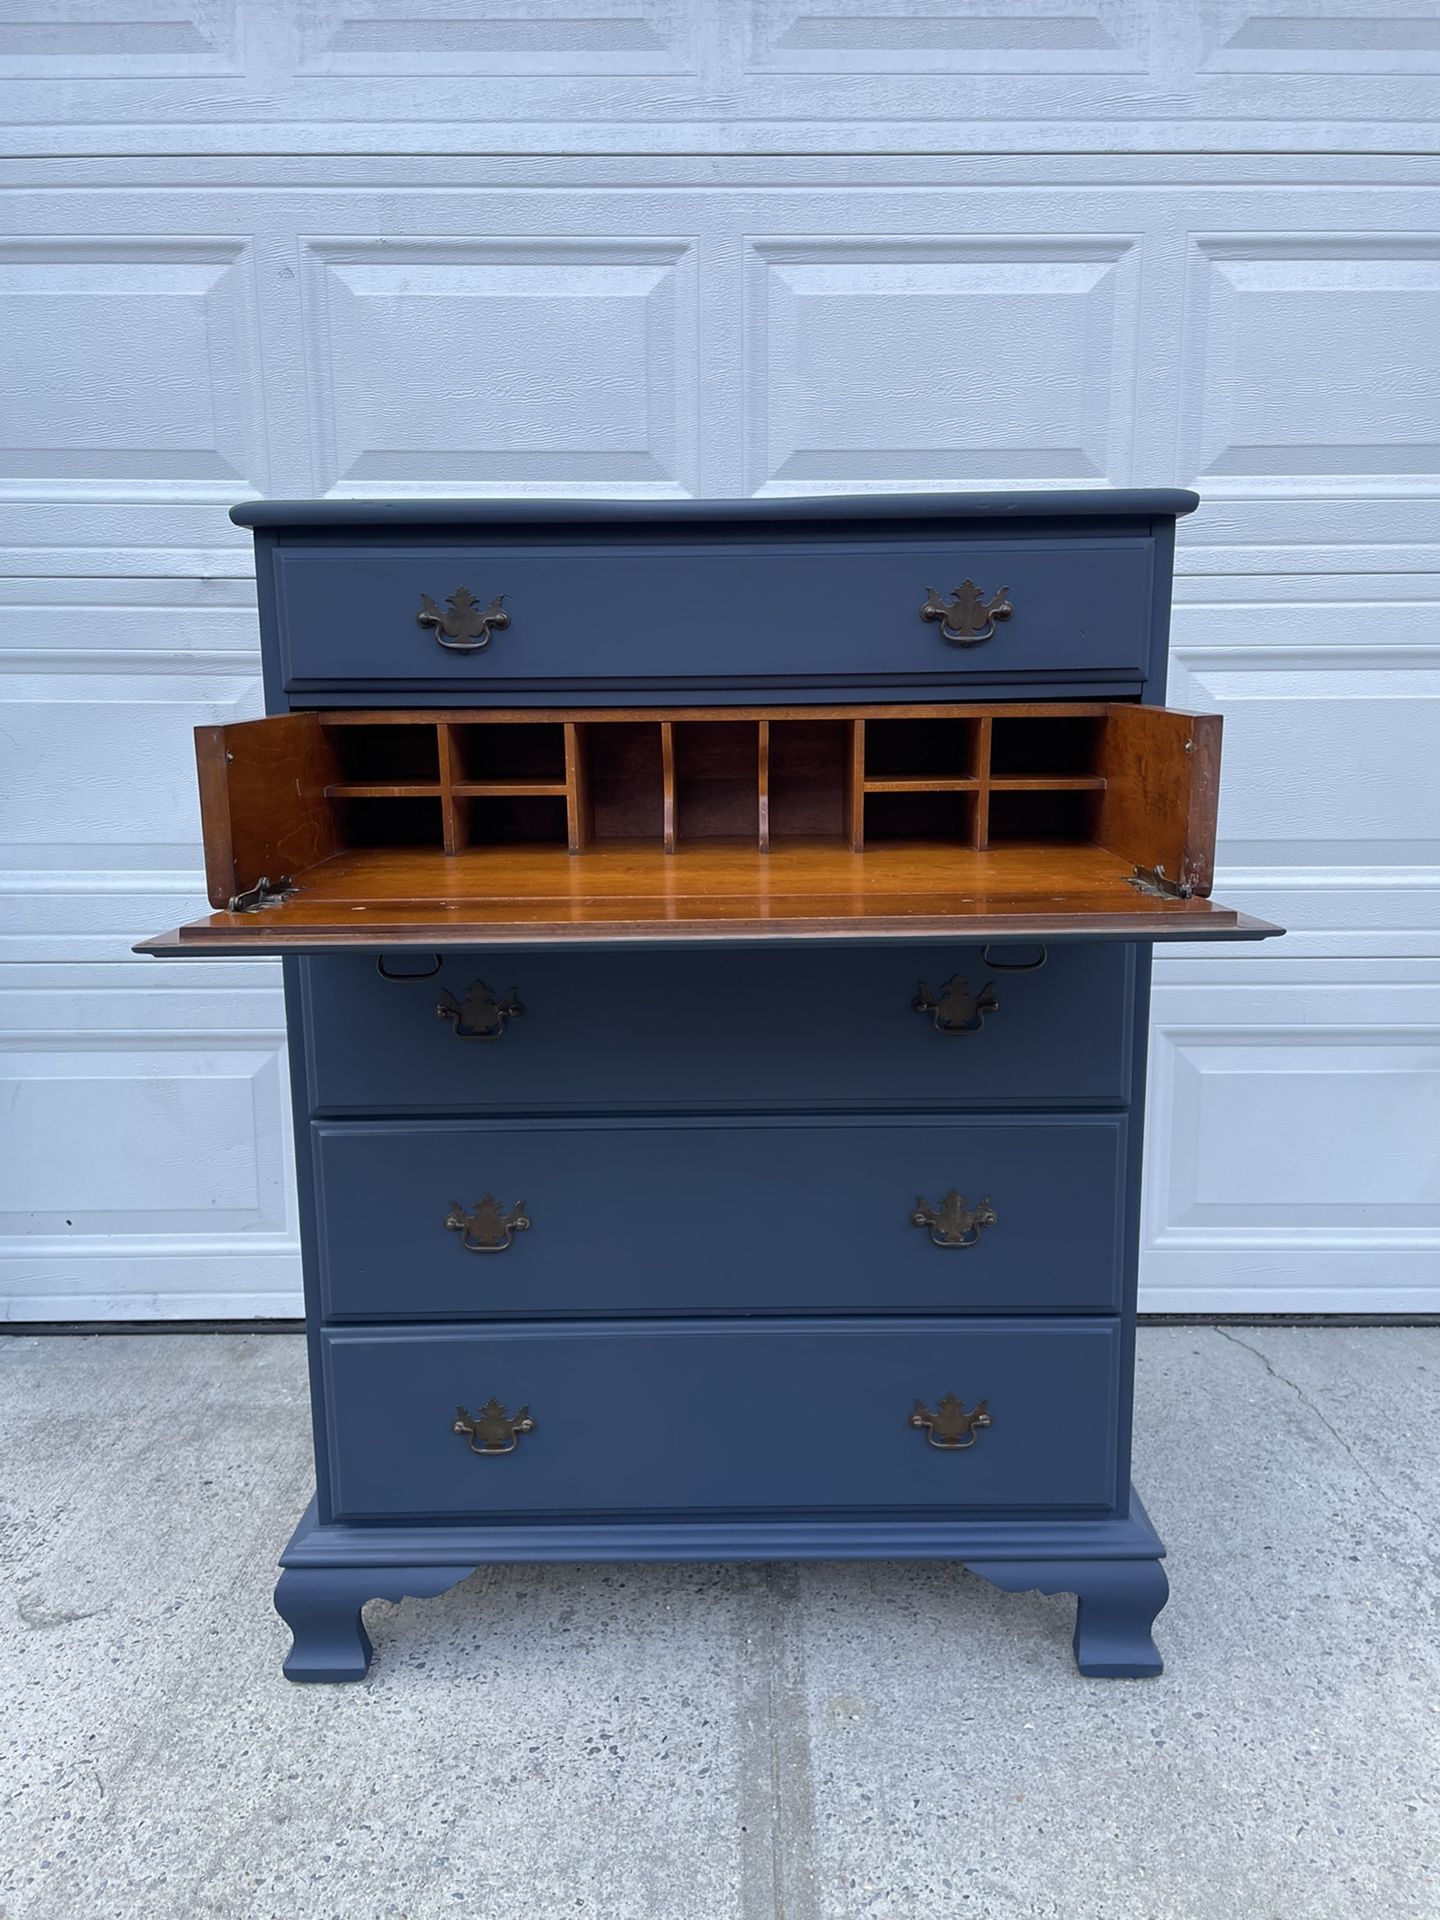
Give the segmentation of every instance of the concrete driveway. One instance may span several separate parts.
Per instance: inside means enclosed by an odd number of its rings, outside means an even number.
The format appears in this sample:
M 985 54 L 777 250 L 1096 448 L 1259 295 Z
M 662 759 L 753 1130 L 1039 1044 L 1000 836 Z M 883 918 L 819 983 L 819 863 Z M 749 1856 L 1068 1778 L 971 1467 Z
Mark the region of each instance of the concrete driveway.
M 1168 1672 L 1155 1682 L 1083 1681 L 1070 1664 L 1071 1600 L 997 1593 L 979 1579 L 936 1564 L 490 1570 L 438 1600 L 366 1609 L 377 1658 L 363 1686 L 294 1688 L 279 1677 L 287 1634 L 269 1607 L 275 1556 L 310 1492 L 302 1343 L 290 1334 L 14 1337 L 0 1343 L 0 1449 L 5 1487 L 0 1913 L 8 1920 L 425 1919 L 771 1920 L 1398 1920 L 1440 1915 L 1440 1577 L 1440 1329 L 1262 1329 L 1142 1328 L 1136 1476 L 1169 1549 L 1174 1596 L 1157 1629 Z

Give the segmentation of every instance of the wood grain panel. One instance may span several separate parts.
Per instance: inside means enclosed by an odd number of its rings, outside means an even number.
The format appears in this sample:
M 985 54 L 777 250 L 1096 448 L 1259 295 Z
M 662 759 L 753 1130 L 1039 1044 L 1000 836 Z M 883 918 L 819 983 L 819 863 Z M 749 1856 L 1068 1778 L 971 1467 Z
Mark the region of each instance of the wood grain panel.
M 330 858 L 341 844 L 336 814 L 325 792 L 339 778 L 336 760 L 317 715 L 292 715 L 196 730 L 196 747 L 209 900 L 217 908 L 264 877 L 292 876 Z
M 1207 897 L 1212 887 L 1222 724 L 1220 716 L 1190 714 L 1163 708 L 1117 705 L 1111 708 L 1098 747 L 1098 769 L 1106 784 L 1098 805 L 1098 838 L 1105 847 L 1188 893 Z
M 199 761 L 210 858 L 210 902 L 217 908 L 262 876 L 295 878 L 297 894 L 258 916 L 225 914 L 186 931 L 184 938 L 248 947 L 258 940 L 308 939 L 365 946 L 381 938 L 451 940 L 459 930 L 605 939 L 631 933 L 823 934 L 834 931 L 1065 930 L 1082 924 L 1122 932 L 1185 921 L 1217 930 L 1238 928 L 1238 914 L 1202 905 L 1211 885 L 1220 720 L 1137 705 L 1015 705 L 845 709 L 682 710 L 673 720 L 649 709 L 563 722 L 565 784 L 514 777 L 498 783 L 463 779 L 462 740 L 486 731 L 482 717 L 453 710 L 443 721 L 404 715 L 406 725 L 439 729 L 439 782 L 380 779 L 395 757 L 380 751 L 390 716 L 293 716 L 200 731 Z M 521 808 L 565 796 L 565 827 L 553 836 L 516 818 L 487 845 L 465 816 L 484 794 Z M 430 792 L 443 799 L 443 833 L 429 832 L 424 816 L 396 812 L 393 832 L 369 810 L 350 823 L 352 808 L 422 808 Z M 788 781 L 786 831 L 775 838 L 769 797 L 773 755 L 783 748 Z M 944 726 L 955 718 L 973 724 L 962 770 L 928 772 L 956 749 Z M 875 805 L 902 803 L 879 823 L 892 837 L 865 850 L 867 789 Z M 609 784 L 605 836 L 593 839 L 592 774 Z M 1154 903 L 1134 885 L 1138 867 L 1180 896 Z M 1033 771 L 992 771 L 997 719 L 1009 728 L 1004 765 Z M 867 717 L 874 722 L 878 773 L 867 779 Z M 556 713 L 528 711 L 523 725 L 555 724 Z M 407 844 L 412 816 L 427 844 Z M 364 780 L 366 753 L 376 758 L 376 779 Z
M 309 872 L 303 891 L 261 914 L 216 914 L 142 950 L 152 952 L 240 949 L 283 950 L 288 946 L 451 945 L 459 938 L 565 940 L 697 936 L 791 939 L 842 934 L 881 936 L 1034 937 L 1105 931 L 1113 937 L 1149 937 L 1188 929 L 1195 938 L 1248 930 L 1237 913 L 1201 899 L 1149 898 L 1130 883 L 1131 863 L 1094 845 L 1010 845 L 983 855 L 970 848 L 922 842 L 854 855 L 843 842 L 776 846 L 766 855 L 751 843 L 683 843 L 672 856 L 652 842 L 613 842 L 573 861 L 564 848 L 494 847 L 449 858 L 437 849 L 372 849 L 340 854 Z

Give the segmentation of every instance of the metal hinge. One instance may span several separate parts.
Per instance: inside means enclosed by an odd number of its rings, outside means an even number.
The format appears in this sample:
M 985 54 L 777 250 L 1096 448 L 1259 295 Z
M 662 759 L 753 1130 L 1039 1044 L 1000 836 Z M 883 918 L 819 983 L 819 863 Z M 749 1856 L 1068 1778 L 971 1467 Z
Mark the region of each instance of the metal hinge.
M 227 905 L 227 910 L 233 913 L 247 913 L 259 911 L 278 905 L 298 890 L 290 878 L 283 875 L 273 882 L 263 875 L 253 886 L 231 897 Z
M 1166 874 L 1162 864 L 1152 869 L 1136 866 L 1128 882 L 1136 890 L 1156 897 L 1187 899 L 1193 897 L 1194 889 L 1188 882 L 1171 880 Z

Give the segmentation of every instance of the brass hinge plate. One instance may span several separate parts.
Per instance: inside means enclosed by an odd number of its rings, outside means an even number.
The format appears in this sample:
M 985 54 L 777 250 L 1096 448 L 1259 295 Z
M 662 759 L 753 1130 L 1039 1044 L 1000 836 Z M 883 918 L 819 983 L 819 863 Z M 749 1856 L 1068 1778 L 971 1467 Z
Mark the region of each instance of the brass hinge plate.
M 1127 882 L 1138 891 L 1154 897 L 1188 899 L 1193 897 L 1194 889 L 1189 883 L 1182 881 L 1173 881 L 1166 874 L 1162 864 L 1152 869 L 1137 866 Z
M 231 897 L 227 904 L 227 911 L 234 913 L 253 913 L 275 906 L 298 891 L 290 877 L 282 876 L 273 881 L 263 875 L 253 886 Z

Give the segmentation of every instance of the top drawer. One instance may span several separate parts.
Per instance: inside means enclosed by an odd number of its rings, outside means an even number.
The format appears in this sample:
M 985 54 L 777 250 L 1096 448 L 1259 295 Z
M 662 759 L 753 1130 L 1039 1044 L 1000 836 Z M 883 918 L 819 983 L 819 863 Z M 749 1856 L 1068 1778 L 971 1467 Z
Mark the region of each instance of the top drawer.
M 1133 680 L 1144 676 L 1151 625 L 1152 540 L 1142 533 L 1081 538 L 897 539 L 805 542 L 613 540 L 601 543 L 353 540 L 342 543 L 283 541 L 272 552 L 283 684 L 289 691 L 448 692 L 467 702 L 537 693 L 769 686 L 819 679 L 828 685 L 951 686 L 1032 676 Z M 485 627 L 484 615 L 498 598 L 506 625 Z

